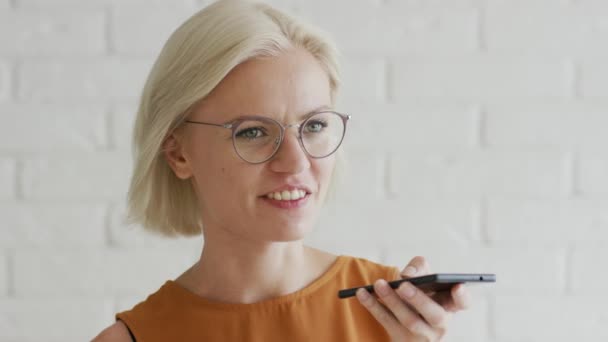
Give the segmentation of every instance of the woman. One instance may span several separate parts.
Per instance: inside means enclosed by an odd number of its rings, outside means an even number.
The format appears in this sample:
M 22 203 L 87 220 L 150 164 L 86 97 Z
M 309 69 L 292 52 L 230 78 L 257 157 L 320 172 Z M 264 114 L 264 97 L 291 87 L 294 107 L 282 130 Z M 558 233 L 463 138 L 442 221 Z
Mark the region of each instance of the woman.
M 98 336 L 95 341 L 434 341 L 445 335 L 448 313 L 462 309 L 467 305 L 467 291 L 459 285 L 444 296 L 431 298 L 405 282 L 397 291 L 387 287 L 386 280 L 425 274 L 429 270 L 423 258 L 415 257 L 403 271 L 359 258 L 338 256 L 303 245 L 302 239 L 311 231 L 329 188 L 349 116 L 332 110 L 339 84 L 335 52 L 331 44 L 321 34 L 266 5 L 233 0 L 215 2 L 185 22 L 168 40 L 152 70 L 143 92 L 134 131 L 135 165 L 129 196 L 130 218 L 148 229 L 168 235 L 204 235 L 204 246 L 199 261 L 175 280 L 169 280 L 156 292 L 130 310 L 116 314 L 117 321 Z M 356 299 L 338 299 L 337 290 L 373 283 L 379 298 L 360 289 Z

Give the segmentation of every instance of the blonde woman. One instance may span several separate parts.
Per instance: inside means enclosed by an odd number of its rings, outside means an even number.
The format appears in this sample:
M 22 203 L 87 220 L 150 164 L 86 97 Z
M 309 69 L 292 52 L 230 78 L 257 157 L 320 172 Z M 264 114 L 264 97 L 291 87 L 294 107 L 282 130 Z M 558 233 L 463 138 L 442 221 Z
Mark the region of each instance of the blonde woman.
M 425 274 L 429 270 L 423 258 L 414 258 L 403 270 L 344 255 L 338 256 L 303 245 L 302 239 L 312 230 L 335 172 L 336 161 L 350 116 L 333 108 L 339 85 L 338 68 L 334 47 L 322 34 L 267 5 L 237 0 L 223 0 L 213 4 L 193 16 L 174 32 L 164 47 L 149 76 L 142 95 L 134 130 L 135 165 L 129 193 L 129 218 L 148 229 L 168 235 L 204 235 L 204 245 L 200 259 L 175 280 L 168 280 L 154 293 L 131 309 L 116 315 L 116 323 L 101 332 L 94 341 L 437 341 L 445 334 L 449 313 L 463 309 L 468 302 L 466 288 L 457 285 L 447 296 L 432 298 L 404 282 L 396 291 L 387 286 L 386 280 Z M 337 290 L 374 283 L 376 296 L 360 289 L 356 298 L 338 299 Z

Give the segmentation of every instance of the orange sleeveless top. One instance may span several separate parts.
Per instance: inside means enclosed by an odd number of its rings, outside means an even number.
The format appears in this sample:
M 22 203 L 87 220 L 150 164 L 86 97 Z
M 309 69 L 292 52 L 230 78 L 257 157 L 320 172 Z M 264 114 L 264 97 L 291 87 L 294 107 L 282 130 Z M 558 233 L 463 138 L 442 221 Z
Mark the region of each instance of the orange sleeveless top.
M 228 341 L 251 342 L 346 341 L 352 342 L 363 341 L 390 341 L 384 329 L 366 309 L 354 297 L 339 299 L 337 294 L 340 289 L 350 288 L 370 284 L 380 278 L 391 280 L 398 278 L 399 270 L 395 267 L 384 266 L 365 259 L 347 256 L 339 256 L 332 266 L 322 275 L 306 287 L 293 293 L 250 304 L 223 303 L 208 300 L 193 293 L 170 280 L 144 301 L 136 305 L 130 310 L 116 314 L 116 319 L 125 322 L 137 342 L 176 341 Z

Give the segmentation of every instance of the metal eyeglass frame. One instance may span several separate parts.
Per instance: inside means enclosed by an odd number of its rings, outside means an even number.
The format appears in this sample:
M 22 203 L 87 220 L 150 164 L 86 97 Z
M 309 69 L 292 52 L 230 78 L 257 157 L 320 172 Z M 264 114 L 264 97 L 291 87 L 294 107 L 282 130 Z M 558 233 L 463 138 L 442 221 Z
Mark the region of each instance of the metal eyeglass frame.
M 345 134 L 348 120 L 351 118 L 351 115 L 344 114 L 333 111 L 325 110 L 321 111 L 310 113 L 301 123 L 284 125 L 272 118 L 264 116 L 254 115 L 242 116 L 224 124 L 220 124 L 190 120 L 185 120 L 184 122 L 188 123 L 213 126 L 220 127 L 232 130 L 232 141 L 234 150 L 239 157 L 246 162 L 253 164 L 261 164 L 273 158 L 279 149 L 284 139 L 286 129 L 292 127 L 298 127 L 298 134 L 297 138 L 302 149 L 308 157 L 319 159 L 327 157 L 335 152 L 342 144 Z M 280 128 L 280 135 L 278 141 L 274 143 L 276 145 L 274 150 L 268 158 L 258 162 L 252 162 L 244 158 L 239 152 L 236 146 L 236 133 L 239 125 L 248 120 L 269 121 L 277 124 Z M 308 121 L 317 114 L 321 114 L 323 113 L 332 113 L 338 115 L 342 120 L 344 127 L 340 140 L 335 149 L 325 155 L 320 157 L 312 156 L 306 149 L 302 140 L 302 131 Z

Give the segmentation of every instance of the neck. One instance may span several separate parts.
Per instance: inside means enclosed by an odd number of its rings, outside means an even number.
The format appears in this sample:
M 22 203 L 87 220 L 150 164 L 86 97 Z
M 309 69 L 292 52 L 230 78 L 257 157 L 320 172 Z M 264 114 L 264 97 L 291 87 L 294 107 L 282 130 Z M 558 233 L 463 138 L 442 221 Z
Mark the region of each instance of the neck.
M 193 292 L 205 298 L 216 301 L 231 303 L 251 303 L 288 294 L 299 290 L 305 287 L 321 275 L 335 260 L 335 256 L 303 245 L 302 241 L 264 243 L 261 247 L 259 243 L 254 245 L 251 241 L 232 241 L 230 246 L 223 245 L 213 240 L 205 239 L 205 244 L 199 261 L 177 281 Z

